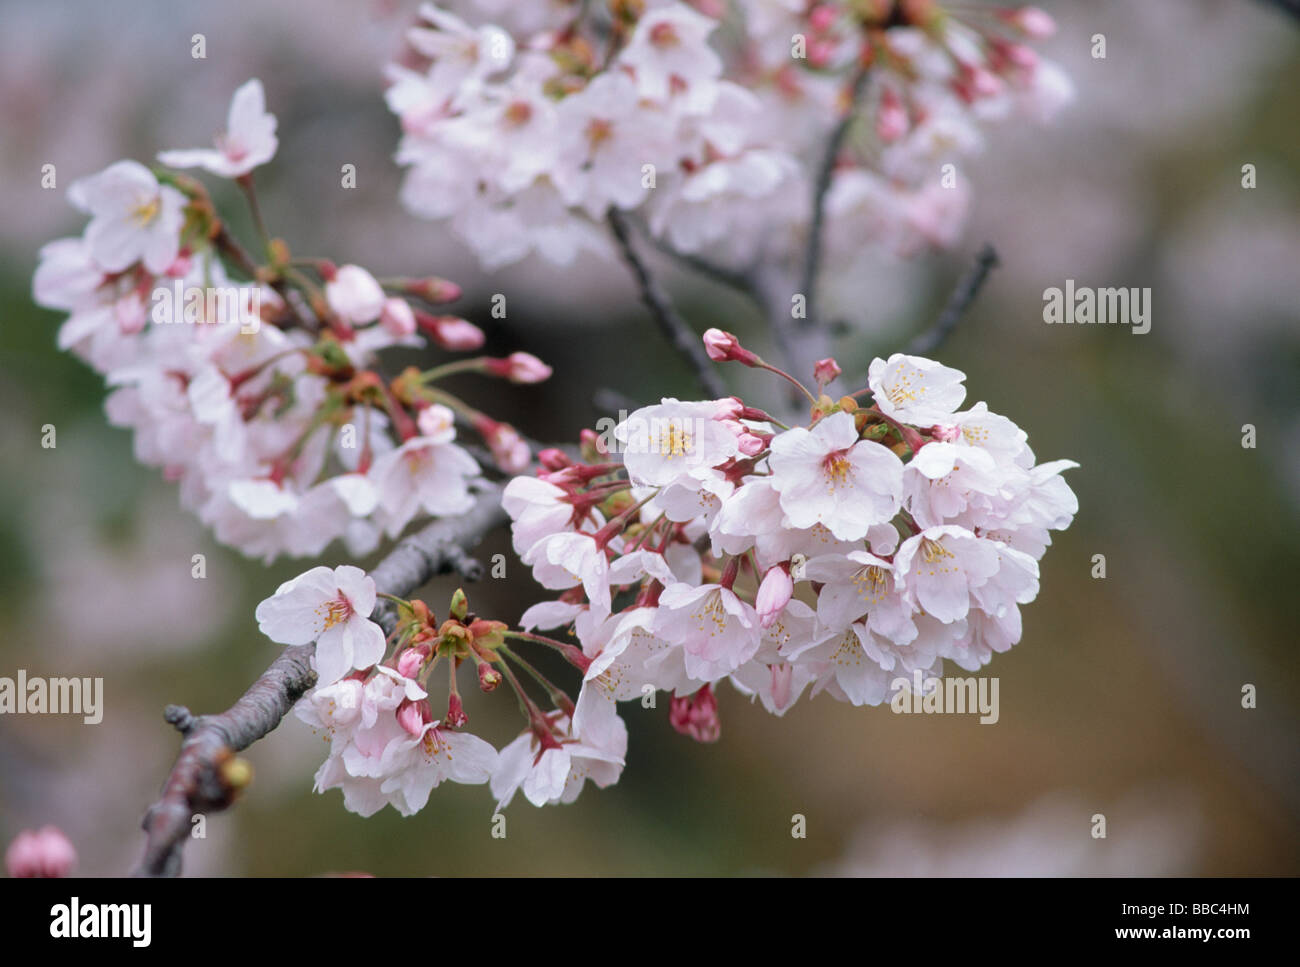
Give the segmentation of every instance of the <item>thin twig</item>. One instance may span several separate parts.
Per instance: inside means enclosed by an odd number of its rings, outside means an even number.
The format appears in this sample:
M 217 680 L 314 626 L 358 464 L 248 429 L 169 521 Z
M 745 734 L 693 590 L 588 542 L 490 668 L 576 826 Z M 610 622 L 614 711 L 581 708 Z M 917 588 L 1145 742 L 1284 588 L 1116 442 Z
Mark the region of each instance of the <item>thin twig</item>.
M 179 755 L 164 784 L 161 796 L 145 816 L 146 847 L 136 876 L 174 876 L 180 874 L 183 844 L 190 838 L 194 816 L 229 807 L 247 780 L 247 769 L 233 756 L 275 729 L 301 695 L 315 683 L 316 677 L 309 664 L 314 645 L 288 646 L 232 707 L 221 714 L 195 717 L 184 707 L 168 706 L 164 716 L 185 736 Z M 369 573 L 379 590 L 403 598 L 437 575 L 454 571 L 470 580 L 482 573 L 482 567 L 466 551 L 506 519 L 497 486 L 485 486 L 473 509 L 462 516 L 438 520 L 402 541 Z M 390 633 L 396 617 L 392 603 L 380 597 L 372 617 Z
M 727 391 L 714 366 L 704 349 L 702 340 L 674 310 L 667 295 L 636 251 L 627 217 L 622 212 L 611 208 L 607 219 L 618 243 L 624 259 L 636 278 L 644 302 L 660 330 L 669 343 L 690 366 L 699 382 L 708 395 L 715 398 L 724 396 Z
M 667 242 L 646 232 L 647 236 L 656 249 L 696 272 L 733 289 L 746 296 L 753 297 L 753 284 L 752 271 L 735 269 L 715 263 L 700 255 L 680 251 Z
M 986 242 L 979 251 L 973 264 L 961 278 L 950 296 L 945 308 L 930 328 L 918 334 L 905 350 L 906 354 L 925 356 L 934 352 L 945 340 L 974 301 L 991 271 L 999 262 L 997 252 L 991 244 Z
M 822 253 L 826 198 L 832 180 L 835 164 L 848 131 L 857 113 L 857 108 L 865 88 L 869 72 L 868 65 L 860 67 L 852 82 L 845 111 L 828 138 L 813 186 L 809 233 L 804 254 L 800 290 L 805 300 L 805 316 L 799 321 L 799 328 L 810 329 L 817 325 L 815 290 Z

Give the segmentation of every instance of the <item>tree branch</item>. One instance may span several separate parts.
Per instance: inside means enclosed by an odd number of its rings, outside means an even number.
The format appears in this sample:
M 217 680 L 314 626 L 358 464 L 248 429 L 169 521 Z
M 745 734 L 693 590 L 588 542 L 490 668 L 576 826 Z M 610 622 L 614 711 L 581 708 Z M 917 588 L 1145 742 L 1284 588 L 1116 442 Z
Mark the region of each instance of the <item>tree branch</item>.
M 1276 7 L 1300 21 L 1300 0 L 1262 0 L 1267 4 Z
M 958 282 L 942 312 L 930 328 L 918 334 L 904 351 L 910 355 L 929 356 L 943 343 L 973 302 L 986 281 L 992 269 L 999 264 L 997 252 L 991 244 L 986 242 L 979 251 L 973 264 Z
M 626 215 L 611 207 L 607 219 L 625 260 L 635 276 L 644 302 L 664 337 L 692 369 L 699 383 L 709 396 L 716 398 L 726 395 L 726 389 L 713 363 L 705 352 L 701 338 L 674 310 L 668 297 L 637 252 L 631 236 L 631 229 Z
M 805 249 L 800 288 L 805 300 L 806 313 L 798 328 L 811 329 L 818 323 L 815 305 L 815 288 L 821 261 L 826 197 L 830 187 L 836 161 L 864 91 L 869 73 L 869 66 L 863 65 L 857 72 L 850 87 L 848 103 L 842 116 L 828 138 L 813 186 L 809 233 Z
M 163 715 L 184 737 L 178 757 L 165 782 L 160 799 L 149 809 L 142 824 L 146 834 L 145 852 L 134 874 L 146 876 L 174 876 L 180 874 L 183 845 L 190 836 L 194 815 L 218 811 L 231 805 L 249 777 L 247 767 L 234 755 L 274 730 L 299 698 L 316 683 L 316 675 L 309 665 L 314 645 L 288 647 L 230 708 L 221 714 L 195 717 L 184 707 L 168 706 Z M 466 552 L 506 519 L 496 485 L 482 491 L 473 509 L 459 517 L 437 520 L 401 542 L 369 572 L 379 590 L 404 598 L 435 576 L 453 571 L 472 581 L 481 575 L 482 566 Z M 396 617 L 393 604 L 381 597 L 372 616 L 389 633 Z

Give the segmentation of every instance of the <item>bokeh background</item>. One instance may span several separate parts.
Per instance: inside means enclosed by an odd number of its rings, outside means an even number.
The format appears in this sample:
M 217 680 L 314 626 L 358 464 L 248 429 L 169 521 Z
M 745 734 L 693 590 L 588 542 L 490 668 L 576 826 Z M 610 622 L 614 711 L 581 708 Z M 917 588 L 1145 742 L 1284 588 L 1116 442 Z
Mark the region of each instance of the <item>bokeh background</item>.
M 349 870 L 408 875 L 643 873 L 688 874 L 1298 874 L 1300 867 L 1296 579 L 1300 574 L 1300 26 L 1271 5 L 1243 0 L 1094 0 L 1046 4 L 1062 28 L 1044 47 L 1076 81 L 1078 99 L 1050 128 L 1001 127 L 966 172 L 975 188 L 971 223 L 955 252 L 880 265 L 856 281 L 860 311 L 839 349 L 848 376 L 927 325 L 982 241 L 996 245 L 1003 263 L 939 358 L 969 373 L 970 395 L 1023 425 L 1040 459 L 1075 458 L 1080 515 L 1049 551 L 1021 644 L 986 670 L 1001 678 L 1001 721 L 990 727 L 963 716 L 900 716 L 817 698 L 778 720 L 722 686 L 723 740 L 704 747 L 670 730 L 665 711 L 626 707 L 632 742 L 623 781 L 564 808 L 509 807 L 507 839 L 490 838 L 491 798 L 483 787 L 442 786 L 420 816 L 359 818 L 310 789 L 321 742 L 294 719 L 248 752 L 257 778 L 238 808 L 213 818 L 185 855 L 187 873 L 297 875 Z M 266 219 L 298 251 L 360 262 L 384 274 L 436 272 L 466 285 L 462 314 L 489 327 L 490 349 L 530 349 L 556 367 L 550 384 L 516 391 L 467 384 L 464 391 L 540 439 L 567 440 L 596 419 L 595 391 L 611 386 L 636 399 L 696 393 L 682 365 L 657 341 L 622 265 L 593 261 L 567 273 L 533 262 L 490 276 L 397 203 L 396 122 L 382 104 L 382 65 L 395 53 L 413 2 L 1 1 L 0 18 L 0 674 L 103 676 L 107 714 L 94 728 L 73 717 L 0 716 L 0 840 L 50 821 L 70 834 L 86 874 L 124 874 L 139 856 L 139 822 L 179 744 L 160 716 L 169 701 L 207 712 L 225 708 L 277 653 L 256 631 L 254 604 L 307 565 L 282 560 L 269 569 L 215 544 L 156 472 L 133 463 L 129 435 L 106 425 L 101 380 L 54 345 L 59 316 L 32 305 L 29 284 L 40 244 L 83 227 L 64 195 L 67 184 L 118 159 L 206 143 L 221 127 L 231 91 L 258 75 L 280 120 L 280 156 L 258 174 Z M 1152 287 L 1153 330 L 1043 325 L 1042 290 L 1064 283 Z M 744 302 L 664 265 L 665 277 L 695 327 L 725 326 L 762 347 L 762 327 Z M 534 597 L 526 570 L 511 558 L 507 578 L 470 588 L 475 610 L 513 621 Z M 475 731 L 502 745 L 517 729 L 508 697 L 469 697 Z M 744 380 L 732 384 L 757 401 L 777 388 Z M 357 165 L 357 189 L 338 189 L 340 164 Z M 487 300 L 507 294 L 508 319 L 490 320 Z M 40 189 L 44 163 L 57 165 L 58 191 Z M 426 596 L 438 610 L 454 586 L 441 581 Z M 190 36 L 206 34 L 207 59 L 190 58 Z M 190 577 L 192 554 L 207 555 L 207 579 Z M 1242 684 L 1257 686 L 1258 708 L 1242 709 Z M 1093 814 L 1107 816 L 1107 839 L 1090 837 Z M 45 423 L 57 425 L 57 449 L 40 448 Z M 1089 56 L 1094 33 L 1107 37 L 1106 59 Z M 807 817 L 807 839 L 791 838 L 794 813 Z M 1241 447 L 1243 424 L 1257 427 L 1258 448 Z M 1106 555 L 1106 579 L 1091 578 L 1093 554 Z M 1245 163 L 1257 166 L 1257 188 L 1240 186 Z M 510 552 L 500 534 L 483 551 Z

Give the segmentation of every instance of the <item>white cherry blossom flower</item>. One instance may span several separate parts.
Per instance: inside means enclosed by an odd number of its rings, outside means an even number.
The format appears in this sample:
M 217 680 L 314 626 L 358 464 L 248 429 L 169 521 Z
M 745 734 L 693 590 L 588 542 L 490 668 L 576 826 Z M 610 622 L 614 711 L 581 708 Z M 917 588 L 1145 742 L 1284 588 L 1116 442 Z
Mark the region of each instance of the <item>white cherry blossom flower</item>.
M 375 583 L 361 568 L 345 565 L 337 568 L 317 567 L 281 585 L 272 597 L 260 603 L 255 611 L 260 631 L 273 641 L 288 645 L 316 644 L 316 664 L 320 683 L 327 684 L 337 681 L 352 669 L 365 669 L 381 661 L 385 650 L 384 631 L 369 618 L 376 601 Z
M 951 422 L 953 414 L 965 398 L 964 373 L 924 358 L 895 353 L 888 360 L 874 359 L 869 368 L 868 381 L 877 406 L 882 413 L 904 423 L 926 425 Z
M 74 205 L 92 216 L 83 236 L 88 252 L 96 264 L 106 272 L 121 272 L 139 260 L 150 273 L 161 276 L 175 260 L 180 250 L 180 230 L 184 220 L 185 196 L 172 186 L 161 184 L 147 168 L 135 161 L 119 161 L 101 172 L 74 182 L 68 195 Z
M 260 79 L 251 79 L 236 90 L 231 103 L 225 132 L 216 138 L 216 149 L 198 149 L 166 151 L 159 153 L 158 159 L 162 164 L 177 168 L 201 167 L 221 177 L 234 178 L 248 174 L 254 168 L 271 160 L 277 151 L 276 118 L 265 110 L 265 95 Z
M 781 508 L 791 526 L 806 529 L 820 522 L 840 540 L 858 540 L 864 538 L 872 526 L 889 521 L 900 509 L 903 481 L 903 464 L 893 452 L 879 443 L 859 439 L 853 415 L 839 411 L 821 420 L 810 430 L 797 427 L 775 436 L 771 445 L 772 485 L 779 495 Z

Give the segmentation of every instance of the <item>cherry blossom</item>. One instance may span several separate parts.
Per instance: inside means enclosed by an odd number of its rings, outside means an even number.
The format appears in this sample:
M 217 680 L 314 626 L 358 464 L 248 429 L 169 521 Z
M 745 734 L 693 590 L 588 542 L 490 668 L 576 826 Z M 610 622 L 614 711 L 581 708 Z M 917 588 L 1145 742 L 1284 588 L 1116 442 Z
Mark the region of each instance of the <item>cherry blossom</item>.
M 221 177 L 234 178 L 246 175 L 254 168 L 271 160 L 277 151 L 276 118 L 265 110 L 265 94 L 260 80 L 251 79 L 236 90 L 231 103 L 225 132 L 216 138 L 216 150 L 208 149 L 178 150 L 159 152 L 158 159 L 162 164 L 175 168 L 201 167 Z
M 92 217 L 83 235 L 89 256 L 105 272 L 121 272 L 137 261 L 156 276 L 164 273 L 180 252 L 180 233 L 186 199 L 177 189 L 160 183 L 153 173 L 136 161 L 119 161 L 97 174 L 75 182 L 69 190 L 69 200 Z
M 316 666 L 321 682 L 334 683 L 351 669 L 365 669 L 377 663 L 385 654 L 383 629 L 368 619 L 376 602 L 375 582 L 358 567 L 345 565 L 337 568 L 316 567 L 281 585 L 272 597 L 259 604 L 256 613 L 260 631 L 274 641 L 288 645 L 316 643 Z

